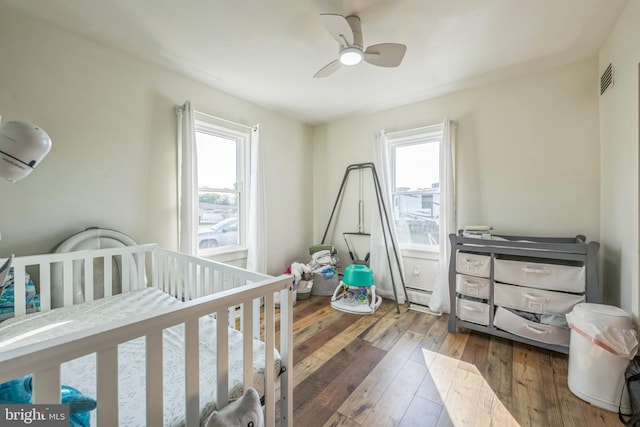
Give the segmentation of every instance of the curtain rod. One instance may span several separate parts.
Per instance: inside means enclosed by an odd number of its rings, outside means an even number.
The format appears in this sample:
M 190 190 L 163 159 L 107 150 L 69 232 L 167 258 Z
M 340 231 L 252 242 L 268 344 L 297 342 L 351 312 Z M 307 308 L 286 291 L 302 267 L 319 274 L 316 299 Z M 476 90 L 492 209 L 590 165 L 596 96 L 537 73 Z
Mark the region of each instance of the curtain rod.
M 240 127 L 245 128 L 251 130 L 255 130 L 257 126 L 251 126 L 239 123 L 226 119 L 216 116 L 209 114 L 196 110 L 194 110 L 194 113 L 207 117 L 224 122 Z M 179 105 L 175 107 L 176 111 L 183 111 L 185 107 L 184 104 L 183 105 Z

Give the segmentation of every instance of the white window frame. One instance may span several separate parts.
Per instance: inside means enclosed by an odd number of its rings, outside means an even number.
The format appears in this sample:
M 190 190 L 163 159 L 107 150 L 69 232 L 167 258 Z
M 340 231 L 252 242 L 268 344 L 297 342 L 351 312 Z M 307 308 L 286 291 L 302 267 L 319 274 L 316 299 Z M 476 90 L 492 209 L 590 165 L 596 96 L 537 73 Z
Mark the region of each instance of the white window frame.
M 396 191 L 396 168 L 395 149 L 399 147 L 414 145 L 419 144 L 436 143 L 440 144 L 440 150 L 442 147 L 443 133 L 444 129 L 442 124 L 441 124 L 385 134 L 385 142 L 388 153 L 390 174 L 389 179 L 391 198 L 391 203 L 395 205 L 395 196 L 399 194 L 423 194 L 428 193 L 425 191 L 418 191 L 400 192 Z M 403 254 L 407 255 L 413 252 L 422 252 L 439 253 L 440 249 L 439 244 L 434 245 L 400 242 L 399 244 Z M 392 208 L 393 221 L 395 222 L 395 210 Z
M 233 253 L 243 252 L 241 257 L 246 257 L 249 203 L 250 163 L 250 147 L 251 135 L 250 130 L 240 127 L 236 128 L 231 124 L 207 115 L 200 115 L 196 112 L 196 118 L 194 122 L 195 134 L 203 133 L 235 141 L 236 145 L 236 171 L 238 182 L 238 188 L 233 191 L 222 189 L 198 188 L 198 196 L 202 189 L 211 192 L 236 193 L 238 202 L 238 245 L 230 245 L 214 248 L 197 249 L 200 256 L 222 255 L 231 256 L 230 260 L 238 258 Z

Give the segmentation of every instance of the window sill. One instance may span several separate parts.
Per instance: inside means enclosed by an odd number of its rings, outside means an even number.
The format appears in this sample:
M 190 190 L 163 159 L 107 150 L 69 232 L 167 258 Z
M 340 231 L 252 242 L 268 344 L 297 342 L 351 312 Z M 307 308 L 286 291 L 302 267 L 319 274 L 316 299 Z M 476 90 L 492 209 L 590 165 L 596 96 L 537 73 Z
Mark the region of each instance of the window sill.
M 242 260 L 246 260 L 248 253 L 247 248 L 235 248 L 225 249 L 217 251 L 210 251 L 200 255 L 203 258 L 225 263 Z
M 413 246 L 404 246 L 400 248 L 401 255 L 405 257 L 424 258 L 432 258 L 439 255 L 440 251 L 436 247 L 420 246 L 415 245 Z

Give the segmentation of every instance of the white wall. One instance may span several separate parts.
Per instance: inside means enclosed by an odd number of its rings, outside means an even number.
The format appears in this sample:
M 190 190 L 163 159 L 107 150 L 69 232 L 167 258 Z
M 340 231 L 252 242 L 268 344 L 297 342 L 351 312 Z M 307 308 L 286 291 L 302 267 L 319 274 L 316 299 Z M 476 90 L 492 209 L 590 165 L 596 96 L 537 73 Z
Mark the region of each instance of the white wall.
M 311 177 L 306 165 L 311 155 L 311 128 L 295 120 L 185 78 L 146 62 L 31 18 L 6 6 L 0 6 L 0 105 L 2 121 L 19 120 L 36 123 L 48 132 L 53 141 L 52 152 L 27 179 L 14 183 L 0 182 L 0 257 L 48 252 L 61 240 L 87 227 L 96 226 L 118 229 L 140 242 L 156 242 L 168 248 L 176 248 L 176 119 L 173 107 L 190 98 L 195 109 L 245 124 L 260 123 L 265 156 L 268 215 L 268 271 L 278 275 L 293 261 L 304 255 L 311 239 Z
M 639 104 L 640 25 L 640 1 L 629 1 L 607 41 L 601 49 L 599 57 L 599 69 L 601 73 L 612 61 L 615 72 L 615 84 L 600 99 L 601 168 L 602 172 L 601 187 L 602 200 L 601 207 L 601 222 L 603 271 L 608 303 L 619 305 L 637 318 L 639 314 L 638 269 L 638 184 Z
M 598 240 L 600 235 L 600 195 L 597 58 L 537 73 L 524 77 L 484 86 L 405 106 L 330 123 L 316 128 L 314 138 L 314 237 L 320 240 L 347 164 L 372 161 L 371 142 L 376 130 L 393 131 L 440 123 L 446 115 L 457 122 L 457 209 L 458 225 L 487 224 L 494 226 L 495 233 L 545 236 L 585 234 L 590 240 Z M 337 231 L 354 228 L 357 221 L 355 192 L 345 199 Z M 339 234 L 334 239 L 338 245 L 342 239 Z

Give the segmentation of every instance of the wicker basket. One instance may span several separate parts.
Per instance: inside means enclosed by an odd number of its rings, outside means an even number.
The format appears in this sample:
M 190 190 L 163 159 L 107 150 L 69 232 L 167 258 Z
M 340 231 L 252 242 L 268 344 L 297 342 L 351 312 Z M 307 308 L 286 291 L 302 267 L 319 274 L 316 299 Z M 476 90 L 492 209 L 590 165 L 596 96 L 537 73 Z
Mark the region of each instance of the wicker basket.
M 318 296 L 332 296 L 336 288 L 339 284 L 339 277 L 337 273 L 332 277 L 328 279 L 324 277 L 322 273 L 313 273 L 313 284 L 311 292 L 311 295 Z

